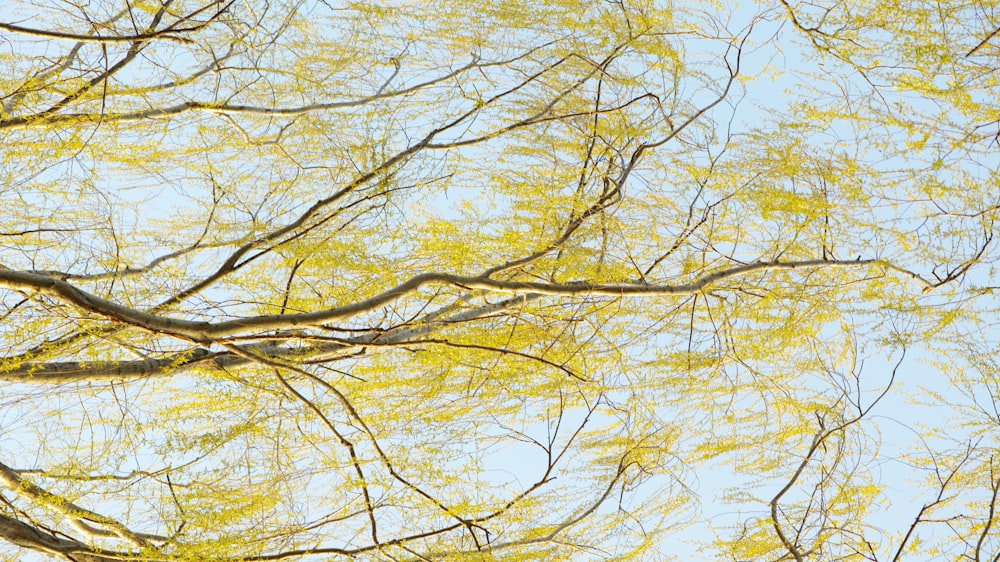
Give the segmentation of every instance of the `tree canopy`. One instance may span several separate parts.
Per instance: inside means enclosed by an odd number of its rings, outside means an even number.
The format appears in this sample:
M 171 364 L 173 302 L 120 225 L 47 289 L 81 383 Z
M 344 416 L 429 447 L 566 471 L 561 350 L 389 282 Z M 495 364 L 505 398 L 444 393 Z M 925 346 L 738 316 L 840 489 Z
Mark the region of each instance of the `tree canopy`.
M 0 546 L 10 560 L 120 561 L 383 560 L 667 560 L 681 552 L 711 560 L 1000 560 L 1000 427 L 995 222 L 1000 215 L 1000 6 L 987 1 L 715 3 L 624 0 L 385 2 L 314 0 L 13 0 L 0 7 Z

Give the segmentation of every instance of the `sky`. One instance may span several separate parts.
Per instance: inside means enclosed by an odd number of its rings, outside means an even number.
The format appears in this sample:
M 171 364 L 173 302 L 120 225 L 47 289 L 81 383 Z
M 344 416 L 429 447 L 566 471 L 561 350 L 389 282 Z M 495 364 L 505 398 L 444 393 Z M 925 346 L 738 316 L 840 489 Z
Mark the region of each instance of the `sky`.
M 941 429 L 951 410 L 940 403 L 915 403 L 912 396 L 939 397 L 957 402 L 965 401 L 935 364 L 952 358 L 941 357 L 939 351 L 919 343 L 907 348 L 905 358 L 899 365 L 891 391 L 872 411 L 865 426 L 880 436 L 877 466 L 877 481 L 885 486 L 879 501 L 885 509 L 872 520 L 892 529 L 905 525 L 928 499 L 925 492 L 915 495 L 916 488 L 909 483 L 912 479 L 921 480 L 927 475 L 908 465 L 901 457 L 922 441 L 933 447 L 939 439 L 921 437 L 914 429 L 925 423 Z M 789 29 L 773 22 L 759 22 L 750 38 L 766 44 L 759 49 L 750 51 L 743 61 L 748 75 L 769 68 L 763 78 L 740 84 L 742 92 L 728 102 L 713 110 L 712 115 L 718 122 L 725 122 L 733 115 L 732 130 L 739 131 L 745 126 L 768 121 L 771 109 L 783 109 L 796 88 L 804 87 L 795 73 L 812 65 L 803 59 L 802 51 L 795 42 L 783 41 L 780 53 L 768 49 L 767 40 L 777 32 L 790 37 Z M 724 530 L 749 510 L 760 511 L 761 504 L 732 504 L 721 502 L 721 493 L 731 489 L 748 488 L 754 483 L 753 475 L 737 475 L 721 459 L 698 468 L 690 475 L 700 502 L 697 519 L 682 532 L 668 540 L 669 554 L 680 560 L 693 559 L 698 553 L 695 543 L 712 540 L 713 532 Z M 900 356 L 897 350 L 888 353 L 876 346 L 868 346 L 857 369 L 862 372 L 866 400 L 875 399 L 888 382 Z M 525 462 L 528 448 L 518 446 L 492 453 L 497 482 L 529 482 L 536 478 L 537 464 Z M 148 201 L 150 208 L 167 208 L 175 195 L 165 190 L 150 194 L 144 186 L 129 185 L 127 190 L 119 190 L 123 201 L 135 204 L 142 199 Z M 858 132 L 846 129 L 844 124 L 834 124 L 825 134 L 850 140 Z M 739 10 L 731 17 L 730 30 L 744 29 L 750 9 Z M 760 496 L 767 498 L 781 484 L 772 482 L 754 491 Z M 992 280 L 984 273 L 977 273 L 965 283 L 991 284 Z M 985 331 L 980 335 L 986 343 L 998 341 L 1000 334 Z M 20 448 L 31 449 L 30 437 L 17 436 Z M 432 208 L 445 202 L 429 198 L 418 204 Z M 880 209 L 888 222 L 894 221 L 893 208 Z M 0 22 L 11 20 L 0 5 Z M 837 84 L 812 84 L 814 87 L 835 89 Z M 697 49 L 697 40 L 689 40 L 692 51 Z M 984 166 L 996 168 L 997 162 L 984 162 Z M 33 436 L 45 440 L 50 436 Z

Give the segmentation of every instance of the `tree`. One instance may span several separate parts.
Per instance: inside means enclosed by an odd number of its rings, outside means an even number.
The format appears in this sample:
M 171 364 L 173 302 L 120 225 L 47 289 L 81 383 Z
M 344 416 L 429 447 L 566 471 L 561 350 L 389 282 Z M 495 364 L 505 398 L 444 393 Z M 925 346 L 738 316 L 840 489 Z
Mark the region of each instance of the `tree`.
M 994 221 L 1000 212 L 997 166 L 997 7 L 980 3 L 784 3 L 749 14 L 746 6 L 628 1 L 334 3 L 321 0 L 159 0 L 88 2 L 29 0 L 0 10 L 3 55 L 0 169 L 3 201 L 0 264 L 4 350 L 0 450 L 0 537 L 19 555 L 69 560 L 666 559 L 687 535 L 711 559 L 998 559 L 997 395 Z M 907 420 L 907 440 L 886 437 L 893 403 L 908 398 L 950 419 Z M 947 385 L 921 387 L 915 372 L 946 374 Z M 707 512 L 713 502 L 730 502 L 735 516 Z M 935 351 L 948 359 L 914 372 Z M 890 499 L 905 511 L 887 524 Z

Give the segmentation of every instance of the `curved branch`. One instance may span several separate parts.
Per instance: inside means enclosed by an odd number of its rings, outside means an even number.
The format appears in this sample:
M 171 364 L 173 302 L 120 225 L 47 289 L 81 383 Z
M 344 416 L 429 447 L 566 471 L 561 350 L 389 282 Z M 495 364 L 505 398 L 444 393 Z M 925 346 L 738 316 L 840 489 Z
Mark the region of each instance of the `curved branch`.
M 111 43 L 132 43 L 138 41 L 146 41 L 160 39 L 189 44 L 195 42 L 190 39 L 173 35 L 174 33 L 194 31 L 198 28 L 165 29 L 160 31 L 151 32 L 128 36 L 107 36 L 80 34 L 53 31 L 24 27 L 9 23 L 0 22 L 0 29 L 33 36 L 64 40 L 72 40 L 77 42 L 106 44 Z
M 0 482 L 22 496 L 54 510 L 68 519 L 71 526 L 82 534 L 90 538 L 114 538 L 126 540 L 137 548 L 149 547 L 151 541 L 165 541 L 166 537 L 134 532 L 115 519 L 92 512 L 25 480 L 15 470 L 0 462 Z M 101 525 L 96 527 L 90 523 Z
M 0 514 L 0 537 L 18 547 L 57 556 L 63 559 L 79 562 L 119 562 L 124 557 L 122 553 L 92 549 L 79 541 L 59 538 L 10 516 Z
M 907 273 L 911 277 L 922 281 L 929 287 L 935 286 L 916 274 L 894 266 L 882 259 L 863 260 L 819 260 L 755 262 L 734 267 L 701 276 L 691 283 L 675 285 L 623 284 L 596 284 L 583 282 L 557 283 L 506 281 L 441 273 L 420 274 L 393 288 L 361 301 L 320 311 L 294 314 L 255 316 L 220 322 L 193 321 L 171 318 L 126 307 L 84 291 L 67 282 L 37 274 L 0 269 L 0 286 L 16 290 L 31 291 L 57 298 L 78 308 L 116 321 L 133 325 L 154 333 L 170 334 L 188 340 L 205 343 L 251 331 L 281 330 L 320 326 L 327 323 L 346 320 L 377 310 L 427 286 L 450 286 L 463 289 L 520 295 L 575 296 L 608 296 L 689 295 L 701 292 L 713 284 L 755 272 L 864 267 L 873 265 Z
M 24 361 L 11 369 L 0 371 L 0 380 L 29 384 L 59 384 L 79 382 L 128 382 L 175 375 L 196 368 L 212 370 L 223 370 L 248 364 L 252 361 L 229 351 L 213 352 L 206 348 L 199 347 L 168 354 L 155 358 L 126 361 L 88 362 L 83 361 L 39 362 Z M 355 337 L 328 339 L 319 344 L 303 347 L 274 345 L 266 342 L 280 340 L 281 336 L 263 335 L 258 338 L 266 343 L 240 346 L 242 350 L 281 361 L 291 361 L 299 363 L 319 363 L 332 361 L 345 356 L 350 350 L 373 345 L 404 345 L 434 332 L 447 325 L 477 320 L 538 298 L 520 296 L 464 310 L 441 319 L 441 315 L 455 311 L 453 304 L 417 319 L 413 322 L 384 331 L 375 330 Z

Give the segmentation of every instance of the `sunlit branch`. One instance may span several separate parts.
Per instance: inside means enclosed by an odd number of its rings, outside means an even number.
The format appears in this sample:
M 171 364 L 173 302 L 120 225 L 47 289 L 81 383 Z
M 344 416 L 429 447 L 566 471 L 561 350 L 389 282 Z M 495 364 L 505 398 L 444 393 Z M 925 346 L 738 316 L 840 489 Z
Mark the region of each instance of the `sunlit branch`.
M 895 271 L 905 271 L 911 278 L 921 279 L 918 275 L 896 267 L 881 259 L 840 261 L 820 260 L 757 262 L 733 267 L 702 276 L 691 283 L 676 285 L 616 284 L 597 284 L 578 282 L 565 284 L 518 281 L 505 281 L 440 273 L 420 274 L 394 288 L 359 302 L 315 312 L 279 315 L 255 316 L 217 323 L 177 319 L 144 312 L 117 304 L 82 290 L 64 281 L 36 274 L 0 269 L 0 286 L 16 290 L 33 291 L 58 298 L 82 310 L 158 333 L 170 334 L 195 341 L 206 342 L 251 331 L 294 329 L 345 320 L 376 310 L 428 286 L 450 286 L 463 289 L 505 294 L 560 296 L 614 296 L 689 295 L 698 293 L 717 283 L 756 272 L 825 268 L 852 268 L 879 266 Z
M 137 548 L 148 546 L 151 541 L 166 541 L 165 537 L 131 531 L 115 519 L 94 513 L 25 480 L 20 475 L 5 464 L 0 463 L 0 482 L 18 494 L 47 507 L 68 518 L 72 527 L 89 538 L 113 538 L 124 539 Z
M 454 324 L 478 320 L 536 299 L 541 296 L 520 296 L 456 312 L 455 306 L 448 306 L 408 323 L 386 330 L 376 330 L 348 338 L 320 338 L 303 334 L 285 335 L 278 333 L 259 334 L 249 338 L 262 342 L 239 347 L 245 352 L 296 364 L 323 364 L 349 356 L 352 350 L 363 349 L 369 345 L 400 346 Z M 211 371 L 221 371 L 253 363 L 246 355 L 239 355 L 229 351 L 212 351 L 206 348 L 194 348 L 153 358 L 127 361 L 68 361 L 36 362 L 7 358 L 14 365 L 0 372 L 0 380 L 34 384 L 57 384 L 77 382 L 134 381 L 170 376 L 196 369 Z M 283 340 L 305 341 L 320 341 L 315 344 L 303 346 L 266 344 Z

